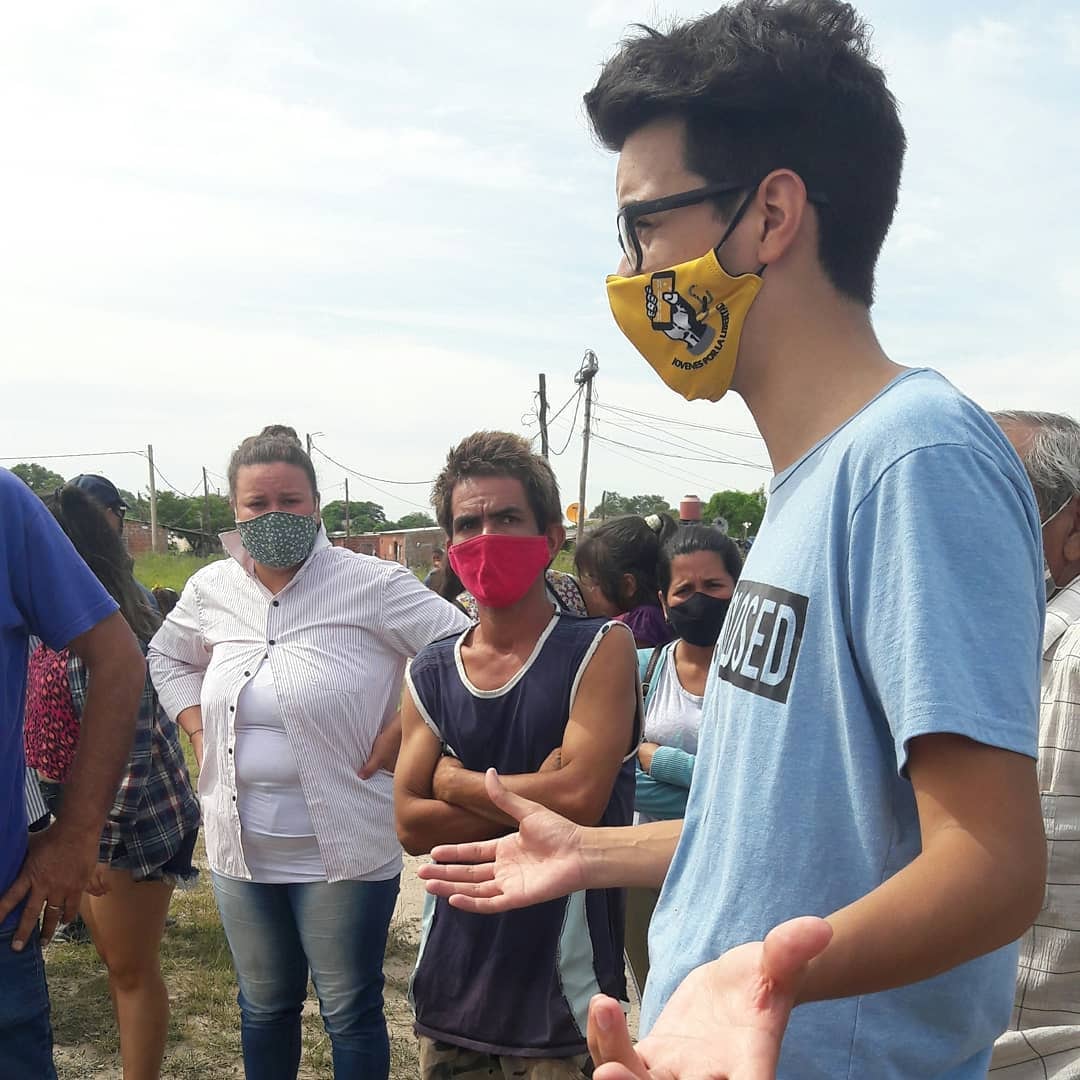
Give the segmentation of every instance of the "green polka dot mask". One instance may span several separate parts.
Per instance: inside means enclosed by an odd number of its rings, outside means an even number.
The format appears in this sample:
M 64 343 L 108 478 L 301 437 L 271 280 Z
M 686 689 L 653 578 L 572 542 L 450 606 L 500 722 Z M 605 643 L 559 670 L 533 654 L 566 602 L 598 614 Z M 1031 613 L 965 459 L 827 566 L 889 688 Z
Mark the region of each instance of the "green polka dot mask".
M 315 517 L 308 515 L 299 515 L 282 511 L 271 511 L 251 519 L 235 522 L 242 543 L 255 562 L 269 568 L 280 569 L 292 567 L 304 562 L 311 552 L 318 530 L 318 523 Z

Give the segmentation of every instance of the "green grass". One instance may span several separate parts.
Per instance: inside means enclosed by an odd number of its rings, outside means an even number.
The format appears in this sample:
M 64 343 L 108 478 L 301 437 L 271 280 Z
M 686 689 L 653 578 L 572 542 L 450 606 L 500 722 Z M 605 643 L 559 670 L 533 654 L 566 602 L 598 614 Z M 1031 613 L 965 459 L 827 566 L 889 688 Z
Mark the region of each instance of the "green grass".
M 574 574 L 574 562 L 572 550 L 562 550 L 558 554 L 552 564 L 552 569 L 570 574 Z
M 201 835 L 194 859 L 202 874 L 195 888 L 175 891 L 169 913 L 176 921 L 166 929 L 161 948 L 161 966 L 172 1006 L 162 1076 L 175 1080 L 223 1080 L 243 1077 L 236 981 L 214 898 Z M 92 945 L 63 943 L 49 946 L 45 954 L 52 1010 L 58 1080 L 121 1080 L 118 1037 L 105 970 Z M 406 986 L 418 943 L 411 927 L 396 921 L 391 924 L 384 967 L 386 979 L 385 1006 L 391 1042 L 391 1077 L 402 1080 L 418 1075 L 417 1050 Z M 312 987 L 302 1015 L 301 1080 L 333 1077 L 332 1055 Z M 181 739 L 194 783 L 198 772 L 187 739 Z
M 134 570 L 136 578 L 144 585 L 149 588 L 161 586 L 181 591 L 189 578 L 195 571 L 208 564 L 224 557 L 220 554 L 205 556 L 171 553 L 145 553 L 136 557 Z

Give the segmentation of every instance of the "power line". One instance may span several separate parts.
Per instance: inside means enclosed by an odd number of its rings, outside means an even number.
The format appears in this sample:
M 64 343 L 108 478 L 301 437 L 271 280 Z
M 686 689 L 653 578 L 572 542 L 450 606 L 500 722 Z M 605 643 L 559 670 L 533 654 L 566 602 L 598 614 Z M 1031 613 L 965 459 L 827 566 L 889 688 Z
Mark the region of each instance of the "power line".
M 678 450 L 689 450 L 708 453 L 711 460 L 722 459 L 722 463 L 727 463 L 758 468 L 768 468 L 766 466 L 748 459 L 739 457 L 684 437 L 643 421 L 638 421 L 636 427 L 621 423 L 608 417 L 602 422 L 635 435 L 646 435 L 661 444 L 673 447 Z M 650 434 L 655 431 L 661 431 L 662 435 Z
M 575 433 L 575 428 L 585 385 L 581 385 L 575 395 L 577 400 L 573 416 L 570 422 L 570 430 L 566 441 L 561 450 L 557 450 L 551 449 L 551 454 L 555 456 L 560 456 L 565 453 Z M 550 426 L 553 421 L 549 421 L 549 428 Z
M 45 460 L 62 459 L 86 457 L 99 457 L 132 455 L 139 456 L 145 459 L 147 455 L 144 451 L 119 450 L 121 451 L 92 452 L 37 455 L 29 455 L 0 457 L 0 462 L 9 460 L 30 463 Z
M 713 464 L 736 465 L 771 471 L 770 467 L 747 462 L 743 463 L 722 458 L 706 458 L 699 455 L 680 455 L 665 451 L 652 449 L 628 444 L 599 435 L 595 436 L 602 441 L 641 453 L 664 457 L 676 460 L 687 460 Z
M 184 498 L 192 497 L 171 483 L 164 475 L 155 463 L 153 467 L 156 474 L 165 484 L 169 488 L 178 495 Z M 146 457 L 145 453 L 143 456 Z
M 355 476 L 370 481 L 401 486 L 430 486 L 434 481 L 430 479 L 421 481 L 401 481 L 371 476 L 360 472 L 345 465 L 333 458 L 313 442 L 312 448 L 329 461 Z
M 647 468 L 683 483 L 688 479 L 695 480 L 707 486 L 713 486 L 718 482 L 713 478 L 708 478 L 681 468 L 678 473 L 660 466 L 656 462 L 645 459 L 636 454 L 616 449 L 605 442 L 605 450 L 641 467 Z
M 612 405 L 600 405 L 601 408 L 635 417 L 655 420 L 667 424 L 707 431 L 736 437 L 747 438 L 762 442 L 764 441 L 760 434 L 723 428 L 676 419 L 646 412 Z
M 430 514 L 431 507 L 416 503 L 397 494 L 386 490 L 380 487 L 367 475 L 354 470 L 326 454 L 321 448 L 313 444 L 312 449 L 319 453 L 324 458 L 350 474 L 365 480 L 371 487 L 385 496 L 414 507 Z M 422 483 L 429 484 L 433 481 L 426 481 Z

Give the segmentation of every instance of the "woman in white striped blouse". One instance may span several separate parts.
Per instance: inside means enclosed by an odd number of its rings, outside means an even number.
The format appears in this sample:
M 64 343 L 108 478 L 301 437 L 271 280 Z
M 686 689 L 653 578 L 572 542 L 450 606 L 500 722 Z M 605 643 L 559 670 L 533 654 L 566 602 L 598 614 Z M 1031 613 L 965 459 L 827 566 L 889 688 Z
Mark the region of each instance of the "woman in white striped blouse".
M 271 427 L 241 443 L 228 468 L 238 531 L 222 536 L 230 557 L 195 573 L 150 647 L 150 669 L 162 703 L 190 736 L 200 767 L 199 790 L 215 893 L 238 976 L 245 1075 L 260 1080 L 295 1080 L 300 1056 L 300 1017 L 310 969 L 333 1050 L 335 1077 L 386 1078 L 390 1053 L 382 1007 L 382 958 L 401 871 L 401 853 L 394 832 L 391 774 L 400 737 L 397 713 L 405 661 L 431 641 L 466 628 L 467 617 L 427 589 L 405 567 L 331 546 L 321 526 L 314 468 L 291 428 Z

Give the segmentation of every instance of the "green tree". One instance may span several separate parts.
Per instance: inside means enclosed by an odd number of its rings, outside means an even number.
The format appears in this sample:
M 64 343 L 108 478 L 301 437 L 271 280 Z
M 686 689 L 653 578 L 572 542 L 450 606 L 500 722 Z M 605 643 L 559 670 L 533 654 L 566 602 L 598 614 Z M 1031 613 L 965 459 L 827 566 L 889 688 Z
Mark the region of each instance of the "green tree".
M 378 531 L 386 525 L 386 516 L 382 506 L 368 501 L 358 501 L 349 499 L 350 530 L 354 533 L 362 533 Z M 322 506 L 322 516 L 327 532 L 331 533 L 344 531 L 345 500 L 337 500 Z
M 644 516 L 656 513 L 674 513 L 673 509 L 663 496 L 655 494 L 638 495 L 626 497 L 616 492 L 606 492 L 602 503 L 595 508 L 590 516 L 594 518 L 611 517 L 632 514 Z
M 748 535 L 755 535 L 759 529 L 765 510 L 765 501 L 764 488 L 760 488 L 756 491 L 751 493 L 734 490 L 727 490 L 713 494 L 704 507 L 703 516 L 707 522 L 722 517 L 728 524 L 730 533 L 735 536 L 743 536 L 744 523 L 749 523 Z
M 379 531 L 386 531 L 390 529 L 407 529 L 433 527 L 437 524 L 433 517 L 429 513 L 417 511 L 406 514 L 395 523 L 388 523 Z
M 65 484 L 65 478 L 42 465 L 35 463 L 20 463 L 12 468 L 11 472 L 20 478 L 38 495 L 46 495 Z

